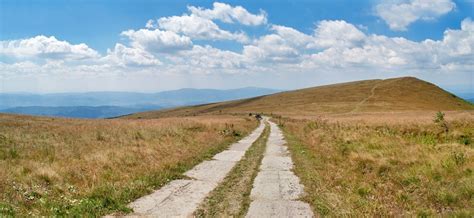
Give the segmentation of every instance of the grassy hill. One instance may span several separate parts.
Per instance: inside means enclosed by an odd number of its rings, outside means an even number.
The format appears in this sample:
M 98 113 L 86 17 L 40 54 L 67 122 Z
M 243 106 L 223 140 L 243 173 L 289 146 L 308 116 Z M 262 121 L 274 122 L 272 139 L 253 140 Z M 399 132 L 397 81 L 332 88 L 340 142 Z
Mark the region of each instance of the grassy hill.
M 349 113 L 383 111 L 444 110 L 470 110 L 474 109 L 473 105 L 454 95 L 428 82 L 411 77 L 396 78 L 381 80 L 368 80 L 336 84 L 316 87 L 284 92 L 240 100 L 176 108 L 172 109 L 139 113 L 128 116 L 125 118 L 152 118 L 208 114 L 231 113 L 272 113 L 288 115 L 296 115 L 334 113 Z

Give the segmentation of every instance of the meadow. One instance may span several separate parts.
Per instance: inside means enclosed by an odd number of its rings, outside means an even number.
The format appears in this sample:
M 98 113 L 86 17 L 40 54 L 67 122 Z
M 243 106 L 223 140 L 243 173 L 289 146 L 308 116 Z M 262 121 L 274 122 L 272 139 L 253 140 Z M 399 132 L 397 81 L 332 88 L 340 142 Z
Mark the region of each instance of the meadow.
M 472 217 L 474 212 L 474 115 L 472 111 L 464 112 L 446 113 L 448 132 L 438 123 L 433 122 L 435 112 L 411 113 L 381 113 L 344 116 L 329 116 L 289 118 L 279 118 L 275 119 L 284 130 L 295 165 L 295 171 L 305 186 L 306 195 L 303 200 L 309 202 L 317 214 L 333 216 L 397 216 L 401 215 L 410 216 L 450 215 Z
M 95 216 L 108 214 L 112 212 L 125 213 L 130 211 L 126 206 L 130 201 L 151 192 L 173 179 L 180 178 L 183 172 L 200 162 L 223 150 L 229 145 L 251 132 L 258 124 L 255 120 L 245 117 L 223 116 L 208 116 L 151 120 L 116 119 L 110 120 L 86 120 L 8 115 L 0 114 L 0 215 L 91 215 Z

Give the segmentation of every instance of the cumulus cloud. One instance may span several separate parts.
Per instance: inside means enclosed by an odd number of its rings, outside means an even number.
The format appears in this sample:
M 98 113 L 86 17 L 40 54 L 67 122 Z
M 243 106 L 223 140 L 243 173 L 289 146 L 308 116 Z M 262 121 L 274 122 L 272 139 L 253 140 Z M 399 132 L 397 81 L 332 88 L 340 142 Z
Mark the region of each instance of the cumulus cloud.
M 189 15 L 165 17 L 158 19 L 158 26 L 159 28 L 177 33 L 181 33 L 194 39 L 200 39 L 223 40 L 235 40 L 241 42 L 246 42 L 249 40 L 246 34 L 242 32 L 233 33 L 220 29 L 218 25 L 211 20 L 204 18 L 192 14 Z
M 244 8 L 240 6 L 233 7 L 227 4 L 223 3 L 215 2 L 213 5 L 213 9 L 205 9 L 200 7 L 188 6 L 188 10 L 194 15 L 200 17 L 212 20 L 216 19 L 228 23 L 232 23 L 236 22 L 240 23 L 244 25 L 254 26 L 261 25 L 267 23 L 267 15 L 262 9 L 259 14 L 253 14 L 249 12 Z
M 301 57 L 301 53 L 304 49 L 312 40 L 311 36 L 306 35 L 294 29 L 288 27 L 280 26 L 273 26 L 272 29 L 275 33 L 267 35 L 262 36 L 252 44 L 244 46 L 243 53 L 250 61 L 271 62 L 295 62 Z
M 441 44 L 441 47 L 445 48 L 447 54 L 451 56 L 461 56 L 470 55 L 471 57 L 474 53 L 474 22 L 469 18 L 465 18 L 461 23 L 461 30 L 453 30 L 449 29 L 444 32 L 444 36 L 442 42 L 437 42 Z M 474 61 L 474 57 L 472 60 Z
M 97 51 L 90 48 L 84 43 L 78 44 L 72 44 L 66 41 L 61 41 L 57 39 L 53 36 L 48 37 L 46 36 L 40 35 L 32 38 L 25 39 L 6 41 L 0 41 L 0 54 L 10 56 L 17 58 L 34 58 L 57 59 L 75 59 L 73 60 L 92 58 L 97 58 L 100 56 Z
M 219 20 L 225 23 L 238 23 L 249 26 L 255 26 L 267 23 L 266 13 L 262 11 L 258 14 L 253 14 L 249 12 L 244 8 L 240 6 L 236 6 L 234 7 L 224 3 L 215 2 L 212 9 L 206 9 L 201 7 L 189 6 L 188 7 L 189 14 L 185 14 L 178 16 L 163 17 L 156 20 L 148 20 L 146 24 L 146 28 L 151 29 L 160 29 L 170 31 L 190 37 L 193 39 L 204 40 L 231 40 L 243 43 L 248 43 L 250 40 L 246 33 L 242 31 L 233 32 L 221 29 L 213 20 Z
M 346 48 L 357 46 L 362 44 L 366 38 L 366 35 L 359 30 L 353 25 L 341 20 L 322 20 L 316 27 L 313 35 L 309 35 L 292 28 L 278 25 L 273 25 L 271 29 L 274 33 L 267 35 L 261 37 L 252 44 L 244 47 L 243 53 L 251 59 L 256 60 L 268 60 L 290 62 L 294 62 L 302 59 L 306 57 L 305 55 L 312 52 L 316 52 L 316 50 L 322 50 L 335 47 Z
M 177 65 L 182 65 L 186 66 L 203 73 L 207 73 L 211 72 L 216 69 L 235 72 L 241 70 L 245 67 L 245 61 L 243 55 L 235 52 L 223 50 L 212 47 L 208 45 L 204 46 L 195 45 L 192 50 L 182 52 L 180 56 L 174 57 L 174 60 Z
M 106 64 L 110 64 L 110 62 L 114 63 L 120 66 L 150 66 L 159 65 L 162 63 L 151 54 L 139 48 L 128 47 L 122 44 L 117 43 L 113 50 L 108 49 L 107 56 L 103 58 Z
M 355 46 L 361 43 L 365 39 L 366 35 L 353 25 L 343 20 L 324 20 L 319 22 L 314 32 L 315 40 L 316 45 L 320 47 L 332 47 L 336 46 L 349 47 Z
M 312 35 L 306 34 L 289 27 L 273 25 L 271 29 L 273 33 L 261 37 L 249 45 L 245 45 L 242 53 L 249 62 L 257 62 L 278 68 L 283 64 L 290 64 L 296 68 L 304 70 L 327 68 L 352 70 L 357 69 L 364 69 L 368 71 L 383 69 L 396 71 L 401 70 L 423 70 L 436 71 L 450 69 L 466 70 L 466 66 L 474 65 L 474 22 L 468 18 L 461 22 L 461 29 L 455 30 L 447 29 L 442 40 L 426 40 L 419 42 L 412 41 L 402 37 L 389 37 L 375 34 L 366 35 L 354 25 L 341 20 L 326 20 L 319 22 Z
M 285 42 L 285 43 L 297 48 L 304 48 L 302 49 L 313 47 L 312 43 L 314 42 L 314 38 L 290 27 L 283 26 L 277 25 L 272 25 L 271 30 L 272 30 L 279 36 L 286 41 Z
M 414 70 L 431 71 L 431 72 L 448 69 L 446 65 L 453 69 L 467 69 L 466 66 L 474 66 L 474 22 L 468 18 L 462 21 L 461 29 L 455 30 L 446 30 L 442 40 L 433 40 L 429 39 L 419 42 L 412 41 L 401 37 L 389 37 L 381 35 L 375 35 L 366 36 L 360 45 L 352 47 L 348 46 L 342 47 L 331 47 L 323 51 L 311 55 L 311 59 L 305 61 L 307 65 L 309 63 L 322 65 L 327 64 L 337 67 L 345 67 L 349 69 L 352 67 L 363 67 L 367 69 L 374 68 L 400 70 Z
M 171 31 L 164 31 L 157 29 L 152 30 L 146 29 L 142 29 L 138 30 L 128 30 L 121 33 L 121 35 L 128 37 L 131 41 L 131 45 L 134 47 L 149 51 L 158 53 L 163 52 L 172 52 L 180 50 L 189 49 L 192 47 L 192 42 L 190 38 L 185 36 L 181 36 Z
M 434 19 L 451 11 L 457 6 L 452 0 L 414 0 L 404 1 L 386 0 L 379 4 L 375 7 L 376 13 L 381 18 L 389 25 L 390 29 L 400 31 L 406 30 L 409 25 L 414 22 L 418 20 L 429 20 Z
M 157 28 L 157 26 L 155 20 L 151 19 L 149 20 L 148 20 L 145 26 L 146 28 L 150 29 Z

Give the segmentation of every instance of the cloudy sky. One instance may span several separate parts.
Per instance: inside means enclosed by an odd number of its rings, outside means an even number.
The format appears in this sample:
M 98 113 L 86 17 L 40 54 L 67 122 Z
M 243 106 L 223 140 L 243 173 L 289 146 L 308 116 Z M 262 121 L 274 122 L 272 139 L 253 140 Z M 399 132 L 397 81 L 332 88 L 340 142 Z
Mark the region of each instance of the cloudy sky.
M 348 0 L 228 1 L 217 2 L 207 1 L 189 1 L 105 0 L 101 1 L 83 0 L 71 1 L 47 0 L 0 0 L 0 92 L 41 92 L 129 91 L 150 92 L 190 87 L 224 89 L 253 86 L 283 89 L 292 89 L 346 81 L 405 76 L 413 76 L 436 83 L 442 87 L 455 92 L 474 92 L 474 0 Z

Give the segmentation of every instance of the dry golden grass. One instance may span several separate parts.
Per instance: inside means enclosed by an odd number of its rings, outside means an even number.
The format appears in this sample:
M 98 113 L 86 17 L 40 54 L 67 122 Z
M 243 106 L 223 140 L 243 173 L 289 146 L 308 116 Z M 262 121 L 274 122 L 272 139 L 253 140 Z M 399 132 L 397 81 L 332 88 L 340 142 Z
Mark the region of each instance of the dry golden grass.
M 232 114 L 257 113 L 278 114 L 290 116 L 343 113 L 350 114 L 365 112 L 407 111 L 468 110 L 474 110 L 473 105 L 455 96 L 432 84 L 412 77 L 397 78 L 382 80 L 369 80 L 323 86 L 279 93 L 270 95 L 241 100 L 202 105 L 183 107 L 159 111 L 154 111 L 135 114 L 127 117 L 130 118 L 145 118 L 177 116 L 190 116 L 202 114 Z
M 422 111 L 404 111 L 382 112 L 364 112 L 350 113 L 328 114 L 300 115 L 292 115 L 291 118 L 298 119 L 309 119 L 307 120 L 321 119 L 326 121 L 330 123 L 358 123 L 377 124 L 381 125 L 386 124 L 411 124 L 415 125 L 420 124 L 432 124 L 434 115 L 438 111 L 428 110 Z M 457 111 L 443 111 L 446 115 L 446 120 L 451 121 L 467 119 L 471 120 L 474 119 L 474 110 L 459 110 Z M 280 115 L 275 114 L 275 118 Z
M 289 147 L 295 162 L 295 171 L 305 186 L 306 195 L 303 199 L 311 204 L 317 214 L 335 216 L 415 216 L 437 215 L 474 216 L 474 117 L 472 112 L 447 113 L 449 133 L 446 137 L 441 127 L 432 122 L 435 112 L 422 116 L 417 113 L 393 114 L 387 113 L 365 114 L 354 118 L 341 116 L 305 119 L 280 118 L 275 120 L 280 122 L 289 143 Z
M 171 179 L 179 177 L 182 172 L 206 158 L 222 150 L 232 142 L 247 134 L 257 126 L 257 122 L 248 118 L 226 116 L 178 118 L 170 118 L 155 120 L 84 120 L 38 117 L 6 115 L 0 114 L 0 214 L 35 215 L 58 215 L 89 214 L 94 216 L 116 211 L 127 211 L 126 203 L 151 191 Z

